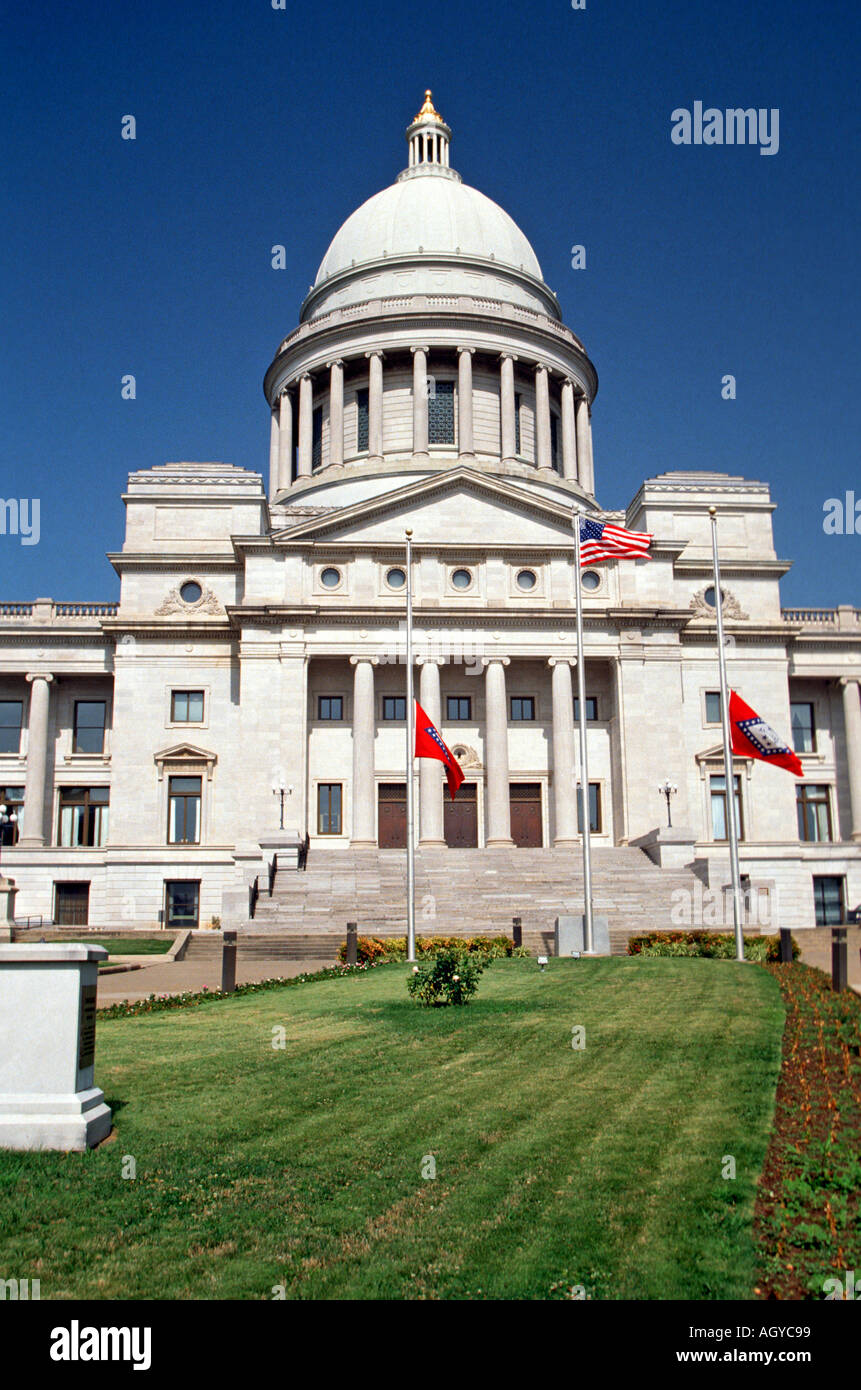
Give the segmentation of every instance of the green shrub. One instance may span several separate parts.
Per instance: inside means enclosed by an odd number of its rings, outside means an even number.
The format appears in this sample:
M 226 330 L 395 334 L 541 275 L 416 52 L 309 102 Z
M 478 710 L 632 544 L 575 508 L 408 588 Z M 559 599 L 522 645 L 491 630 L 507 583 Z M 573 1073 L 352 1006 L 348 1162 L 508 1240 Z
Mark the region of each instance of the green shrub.
M 407 983 L 409 993 L 423 1005 L 428 1007 L 467 1004 L 476 991 L 479 978 L 490 958 L 479 952 L 469 952 L 460 945 L 442 946 L 421 965 L 415 965 Z
M 416 954 L 419 959 L 433 956 L 443 949 L 454 949 L 482 957 L 487 960 L 510 957 L 527 957 L 530 953 L 524 948 L 515 948 L 511 939 L 505 936 L 464 938 L 437 936 L 427 938 L 418 936 L 416 940 Z M 357 963 L 377 963 L 383 961 L 404 961 L 407 956 L 406 937 L 381 938 L 359 936 L 357 940 Z M 346 961 L 346 942 L 342 942 L 338 951 L 339 961 Z
M 628 942 L 628 954 L 655 957 L 705 957 L 731 959 L 735 957 L 735 941 L 733 933 L 718 933 L 701 930 L 688 931 L 650 932 L 631 937 Z M 756 962 L 780 960 L 780 940 L 777 934 L 765 936 L 744 936 L 745 959 Z M 792 955 L 794 960 L 800 956 L 800 947 L 792 937 Z

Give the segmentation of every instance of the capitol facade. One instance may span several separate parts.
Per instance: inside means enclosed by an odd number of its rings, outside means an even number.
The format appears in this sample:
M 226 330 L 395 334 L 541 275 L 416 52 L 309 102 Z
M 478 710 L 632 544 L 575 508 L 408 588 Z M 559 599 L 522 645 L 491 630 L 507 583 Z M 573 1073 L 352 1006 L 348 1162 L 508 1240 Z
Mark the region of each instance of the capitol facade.
M 403 851 L 406 836 L 405 531 L 412 530 L 416 694 L 466 773 L 461 793 L 451 802 L 440 764 L 423 759 L 415 770 L 417 849 L 439 862 L 495 850 L 502 882 L 526 851 L 576 866 L 580 839 L 575 701 L 575 584 L 583 585 L 591 827 L 595 857 L 619 851 L 720 893 L 728 880 L 727 787 L 722 755 L 715 605 L 723 603 L 730 685 L 776 729 L 789 735 L 804 767 L 804 780 L 740 757 L 732 767 L 746 887 L 779 904 L 780 925 L 801 928 L 843 920 L 861 901 L 861 609 L 782 609 L 779 584 L 790 565 L 775 554 L 768 484 L 684 467 L 647 479 L 622 509 L 596 471 L 591 430 L 599 379 L 582 341 L 565 324 L 530 243 L 503 209 L 464 182 L 450 164 L 451 132 L 428 96 L 407 132 L 408 167 L 346 220 L 329 247 L 294 329 L 280 344 L 263 382 L 270 422 L 267 475 L 220 463 L 165 463 L 129 476 L 123 548 L 109 556 L 122 582 L 119 603 L 0 602 L 0 781 L 2 870 L 18 887 L 13 916 L 80 925 L 242 926 L 251 920 L 253 884 L 347 858 Z M 621 559 L 575 572 L 572 525 L 574 507 L 654 536 L 650 560 Z M 724 593 L 712 585 L 709 505 L 717 507 Z M 668 826 L 662 783 L 675 786 Z

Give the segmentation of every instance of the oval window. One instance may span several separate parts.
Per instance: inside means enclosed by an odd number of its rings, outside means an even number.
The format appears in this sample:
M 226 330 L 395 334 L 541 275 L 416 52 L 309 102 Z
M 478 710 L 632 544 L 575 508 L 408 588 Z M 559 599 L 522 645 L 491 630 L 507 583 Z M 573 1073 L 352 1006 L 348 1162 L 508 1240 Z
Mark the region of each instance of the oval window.
M 712 608 L 716 608 L 716 591 L 713 585 L 706 588 L 704 592 L 704 600 L 707 605 Z
M 534 571 L 525 568 L 518 573 L 516 582 L 519 588 L 524 591 L 530 591 L 534 589 L 537 583 L 537 579 Z
M 402 589 L 406 583 L 406 575 L 404 570 L 399 568 L 392 568 L 387 572 L 386 579 L 389 586 L 394 589 Z
M 456 588 L 462 590 L 468 589 L 472 583 L 472 574 L 467 569 L 458 569 L 453 572 L 451 578 L 452 585 Z
M 195 604 L 202 598 L 202 588 L 196 581 L 188 581 L 183 583 L 180 589 L 180 596 L 185 603 L 190 604 Z
M 596 591 L 600 586 L 601 580 L 599 574 L 591 570 L 587 570 L 582 575 L 581 582 L 582 588 L 588 591 Z
M 341 581 L 341 572 L 337 569 L 333 567 L 326 567 L 321 573 L 320 579 L 323 586 L 332 589 L 338 587 Z

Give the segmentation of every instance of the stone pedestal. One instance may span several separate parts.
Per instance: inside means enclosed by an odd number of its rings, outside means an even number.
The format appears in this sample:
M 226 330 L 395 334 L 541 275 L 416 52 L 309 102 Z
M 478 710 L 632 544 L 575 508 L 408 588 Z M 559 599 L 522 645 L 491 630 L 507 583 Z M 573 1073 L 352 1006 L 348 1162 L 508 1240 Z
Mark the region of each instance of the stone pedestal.
M 695 857 L 695 835 L 692 829 L 685 827 L 664 827 L 656 828 L 644 835 L 630 841 L 631 846 L 642 849 L 653 862 L 662 868 L 679 869 L 687 867 L 692 863 Z
M 0 1147 L 23 1150 L 82 1150 L 96 1145 L 111 1132 L 111 1114 L 101 1090 L 94 1085 L 95 1019 L 98 961 L 108 958 L 103 947 L 74 944 L 0 945 Z
M 264 858 L 264 872 L 268 869 L 269 862 L 276 856 L 278 863 L 278 873 L 297 869 L 300 850 L 304 842 L 303 838 L 296 830 L 286 830 L 271 833 L 261 837 L 259 843 Z
M 560 916 L 555 919 L 555 952 L 558 957 L 570 957 L 575 954 L 583 954 L 585 950 L 585 919 L 583 915 Z M 608 918 L 593 915 L 593 948 L 592 955 L 610 955 L 610 947 Z
M 14 881 L 0 876 L 0 943 L 12 941 L 12 928 L 14 921 L 14 910 L 15 898 L 18 891 Z

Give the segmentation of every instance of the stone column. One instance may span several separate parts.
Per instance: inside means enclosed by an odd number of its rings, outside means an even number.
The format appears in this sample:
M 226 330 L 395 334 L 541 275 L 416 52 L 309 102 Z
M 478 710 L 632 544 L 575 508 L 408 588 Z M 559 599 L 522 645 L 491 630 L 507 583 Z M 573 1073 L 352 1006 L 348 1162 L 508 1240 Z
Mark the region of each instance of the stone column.
M 561 397 L 562 451 L 563 478 L 576 481 L 577 474 L 576 431 L 574 395 L 574 383 L 570 378 L 563 381 Z
M 278 487 L 279 428 L 278 415 L 275 409 L 272 409 L 270 419 L 269 479 L 269 500 L 274 500 Z
M 429 457 L 428 390 L 427 356 L 428 346 L 412 347 L 414 362 L 413 387 L 413 456 Z
M 351 846 L 372 847 L 376 845 L 375 826 L 375 752 L 374 748 L 375 724 L 374 659 L 351 657 L 350 661 L 354 668 L 353 717 L 352 833 Z
M 25 676 L 31 687 L 28 727 L 28 742 L 25 799 L 19 841 L 20 847 L 29 848 L 43 846 L 45 842 L 45 808 L 47 788 L 48 746 L 50 695 L 50 685 L 54 678 L 51 674 L 35 673 Z
M 342 465 L 344 458 L 344 365 L 342 359 L 337 359 L 327 364 L 330 370 L 329 433 L 329 461 L 331 465 Z
M 366 353 L 369 363 L 369 446 L 368 457 L 370 462 L 382 462 L 383 452 L 383 352 L 378 350 Z
M 299 478 L 310 477 L 312 470 L 313 426 L 313 384 L 310 374 L 306 373 L 300 379 L 299 414 L 299 438 L 297 474 Z
M 570 658 L 552 658 L 548 661 L 552 671 L 552 756 L 555 820 L 554 846 L 569 847 L 579 843 L 576 800 L 574 707 L 571 668 L 574 663 Z
M 487 847 L 511 847 L 510 802 L 508 745 L 508 717 L 505 670 L 510 658 L 483 658 L 486 669 L 486 723 L 485 746 L 487 812 Z
M 420 846 L 441 846 L 445 844 L 443 824 L 442 777 L 443 769 L 442 764 L 433 759 L 423 758 L 419 760 L 420 804 Z M 419 703 L 437 728 L 441 726 L 440 660 L 431 658 L 424 661 L 420 667 L 420 684 Z
M 279 451 L 278 474 L 278 490 L 288 490 L 292 484 L 293 424 L 293 413 L 292 402 L 289 392 L 285 390 L 280 396 L 279 413 Z
M 474 456 L 473 390 L 472 357 L 475 349 L 460 347 L 458 352 L 458 456 Z
M 503 463 L 515 461 L 516 453 L 514 366 L 516 356 L 505 352 L 500 359 L 501 431 L 501 455 Z
M 587 493 L 594 496 L 594 471 L 592 453 L 590 412 L 588 400 L 583 395 L 577 402 L 576 421 L 577 449 L 579 482 Z
M 536 464 L 539 469 L 551 471 L 551 436 L 548 369 L 542 364 L 537 364 L 535 371 L 536 415 Z
M 850 796 L 850 838 L 854 841 L 861 841 L 861 686 L 857 677 L 843 678 L 840 683 L 842 687 L 847 767 Z

